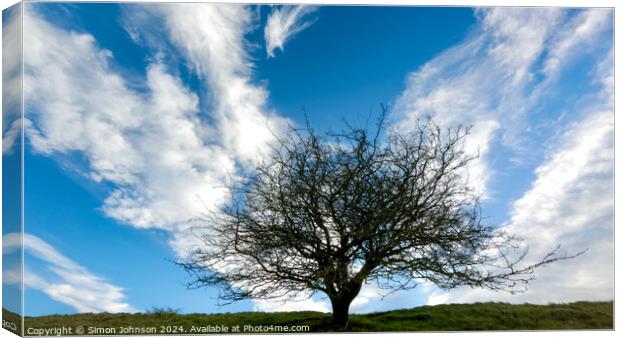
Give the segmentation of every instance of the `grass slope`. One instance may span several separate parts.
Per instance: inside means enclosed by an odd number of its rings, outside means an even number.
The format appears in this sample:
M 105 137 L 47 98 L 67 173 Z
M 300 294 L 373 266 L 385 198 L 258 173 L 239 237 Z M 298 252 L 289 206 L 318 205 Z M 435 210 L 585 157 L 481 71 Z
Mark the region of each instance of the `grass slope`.
M 2 318 L 3 322 L 2 323 L 2 327 L 7 330 L 18 335 L 20 335 L 21 325 L 21 319 L 19 315 L 13 312 L 7 310 L 3 308 L 2 311 Z
M 351 316 L 348 331 L 365 332 L 398 331 L 450 331 L 473 330 L 548 330 L 571 329 L 613 329 L 613 302 L 578 302 L 567 304 L 535 305 L 528 304 L 516 305 L 497 303 L 456 304 L 418 307 L 418 308 Z M 213 333 L 216 328 L 240 326 L 240 332 L 252 332 L 244 329 L 245 325 L 281 326 L 308 325 L 312 332 L 331 331 L 329 314 L 314 312 L 297 312 L 265 313 L 257 312 L 214 314 L 179 314 L 162 312 L 143 314 L 91 314 L 57 315 L 25 318 L 26 335 L 29 328 L 84 327 L 84 334 L 131 334 L 131 332 L 121 332 L 121 327 L 130 327 L 141 330 L 145 333 L 162 334 L 166 333 L 185 334 Z M 95 327 L 101 329 L 107 328 L 107 332 L 88 332 Z M 155 332 L 144 332 L 149 328 L 153 328 Z M 265 332 L 283 332 L 277 329 Z M 197 331 L 192 331 L 193 326 Z

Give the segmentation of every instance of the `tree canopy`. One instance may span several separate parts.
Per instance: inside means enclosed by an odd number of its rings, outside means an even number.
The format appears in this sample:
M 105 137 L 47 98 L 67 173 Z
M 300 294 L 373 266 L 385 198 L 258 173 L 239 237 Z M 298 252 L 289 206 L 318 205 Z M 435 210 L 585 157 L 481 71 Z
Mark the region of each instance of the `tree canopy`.
M 559 246 L 533 264 L 523 265 L 527 250 L 518 240 L 497 227 L 482 222 L 479 198 L 466 178 L 467 167 L 475 157 L 464 151 L 463 144 L 470 130 L 463 127 L 442 129 L 430 119 L 419 119 L 415 130 L 406 132 L 395 128 L 387 129 L 382 117 L 372 133 L 369 128 L 350 128 L 342 132 L 321 134 L 309 127 L 293 129 L 277 143 L 270 157 L 256 166 L 240 185 L 231 188 L 231 202 L 218 213 L 209 216 L 205 221 L 204 245 L 194 251 L 189 260 L 180 264 L 193 275 L 192 287 L 217 286 L 223 290 L 219 297 L 225 301 L 278 298 L 286 295 L 324 293 L 331 301 L 335 326 L 346 326 L 350 305 L 365 283 L 374 282 L 382 288 L 396 291 L 415 287 L 421 281 L 431 282 L 442 288 L 465 286 L 517 292 L 531 279 L 535 268 L 562 259 L 573 257 L 560 253 Z

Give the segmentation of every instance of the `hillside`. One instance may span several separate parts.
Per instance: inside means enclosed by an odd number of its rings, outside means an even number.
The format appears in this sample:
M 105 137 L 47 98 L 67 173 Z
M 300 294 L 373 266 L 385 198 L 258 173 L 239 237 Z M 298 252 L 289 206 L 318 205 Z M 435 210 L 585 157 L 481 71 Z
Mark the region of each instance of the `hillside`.
M 613 302 L 577 302 L 577 303 L 544 305 L 493 303 L 459 304 L 430 306 L 361 315 L 352 315 L 348 331 L 365 332 L 396 331 L 449 331 L 472 330 L 514 330 L 613 329 Z M 30 335 L 37 334 L 58 334 L 52 330 L 58 327 L 72 328 L 72 332 L 63 332 L 63 335 L 80 333 L 85 334 L 124 334 L 198 334 L 203 333 L 234 332 L 237 325 L 238 332 L 283 332 L 302 331 L 307 329 L 298 326 L 307 325 L 311 332 L 331 331 L 329 314 L 314 312 L 293 312 L 271 313 L 252 312 L 217 314 L 178 314 L 164 311 L 144 314 L 91 314 L 57 315 L 25 318 L 26 333 Z

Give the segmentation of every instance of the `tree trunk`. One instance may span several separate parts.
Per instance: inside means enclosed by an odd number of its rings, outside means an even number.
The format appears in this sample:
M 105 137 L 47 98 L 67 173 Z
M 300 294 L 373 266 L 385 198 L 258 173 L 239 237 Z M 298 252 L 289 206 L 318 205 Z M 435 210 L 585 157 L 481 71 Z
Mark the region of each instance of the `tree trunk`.
M 346 329 L 348 324 L 349 318 L 349 308 L 355 296 L 347 294 L 345 295 L 341 295 L 338 297 L 331 298 L 332 307 L 333 315 L 333 325 L 336 329 L 341 330 Z

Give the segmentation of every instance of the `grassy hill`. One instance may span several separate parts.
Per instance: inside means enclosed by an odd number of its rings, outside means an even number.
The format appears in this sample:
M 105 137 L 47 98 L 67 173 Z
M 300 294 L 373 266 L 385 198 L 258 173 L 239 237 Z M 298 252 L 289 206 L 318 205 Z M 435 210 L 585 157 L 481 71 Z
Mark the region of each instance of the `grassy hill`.
M 20 334 L 19 330 L 21 329 L 21 319 L 18 315 L 3 308 L 2 311 L 2 317 L 3 323 L 2 327 L 7 330 L 14 333 L 19 335 Z
M 415 308 L 351 316 L 348 331 L 365 332 L 396 331 L 444 331 L 477 330 L 548 330 L 571 329 L 613 329 L 613 302 L 578 302 L 567 304 L 535 305 L 528 304 L 514 305 L 503 303 L 486 303 L 427 306 Z M 253 312 L 216 314 L 177 314 L 173 312 L 162 311 L 145 314 L 91 314 L 57 315 L 25 318 L 26 334 L 43 333 L 35 330 L 69 327 L 73 330 L 70 334 L 75 334 L 75 330 L 79 327 L 83 334 L 166 334 L 191 334 L 224 332 L 231 333 L 237 325 L 241 333 L 257 332 L 257 326 L 263 325 L 263 332 L 289 332 L 303 330 L 299 325 L 307 325 L 311 332 L 331 331 L 329 314 L 314 312 L 292 312 L 270 313 Z

